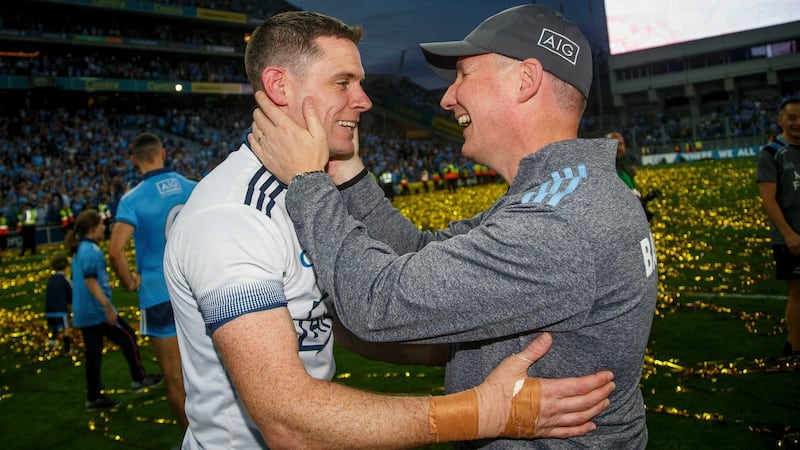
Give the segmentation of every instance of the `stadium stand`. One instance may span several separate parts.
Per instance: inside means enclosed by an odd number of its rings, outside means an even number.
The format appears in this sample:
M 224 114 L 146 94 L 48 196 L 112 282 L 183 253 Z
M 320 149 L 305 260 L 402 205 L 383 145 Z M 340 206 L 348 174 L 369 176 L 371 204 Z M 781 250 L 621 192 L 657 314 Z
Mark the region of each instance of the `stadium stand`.
M 249 126 L 254 105 L 242 64 L 246 35 L 265 18 L 277 12 L 299 9 L 287 1 L 205 0 L 113 2 L 89 2 L 78 0 L 5 0 L 0 18 L 0 204 L 14 227 L 18 210 L 29 200 L 38 205 L 43 234 L 40 241 L 59 240 L 57 213 L 62 203 L 70 204 L 75 214 L 104 200 L 114 206 L 125 189 L 139 180 L 128 159 L 128 144 L 139 131 L 159 132 L 168 148 L 173 168 L 200 179 L 238 143 Z M 581 136 L 594 138 L 614 129 L 623 132 L 634 160 L 650 153 L 668 153 L 763 142 L 774 132 L 775 105 L 781 96 L 800 90 L 800 64 L 776 66 L 773 57 L 765 74 L 747 73 L 731 81 L 722 73 L 712 81 L 693 80 L 693 70 L 724 68 L 714 61 L 737 63 L 741 49 L 764 42 L 755 34 L 724 49 L 722 60 L 687 44 L 681 51 L 698 53 L 680 66 L 689 83 L 673 82 L 661 68 L 676 64 L 670 50 L 660 56 L 613 58 L 597 53 L 599 92 L 609 95 L 605 110 L 596 108 L 593 97 L 581 126 Z M 485 182 L 488 171 L 460 156 L 461 128 L 438 105 L 442 92 L 430 92 L 399 75 L 371 74 L 363 85 L 376 106 L 361 119 L 360 131 L 365 162 L 376 177 L 389 170 L 398 194 L 433 188 L 447 166 L 457 168 L 460 184 Z M 764 64 L 765 58 L 745 58 L 748 65 Z M 660 86 L 656 89 L 645 88 L 646 82 Z
M 775 108 L 779 98 L 800 91 L 800 55 L 797 51 L 800 22 L 793 22 L 615 54 L 607 57 L 609 86 L 615 113 L 626 132 L 626 139 L 635 151 L 645 148 L 645 153 L 666 153 L 697 150 L 697 142 L 703 142 L 702 148 L 729 148 L 761 145 L 774 131 Z M 685 18 L 694 13 L 710 21 L 708 14 L 711 7 L 699 2 L 694 11 L 681 11 Z M 646 23 L 635 29 L 645 34 Z

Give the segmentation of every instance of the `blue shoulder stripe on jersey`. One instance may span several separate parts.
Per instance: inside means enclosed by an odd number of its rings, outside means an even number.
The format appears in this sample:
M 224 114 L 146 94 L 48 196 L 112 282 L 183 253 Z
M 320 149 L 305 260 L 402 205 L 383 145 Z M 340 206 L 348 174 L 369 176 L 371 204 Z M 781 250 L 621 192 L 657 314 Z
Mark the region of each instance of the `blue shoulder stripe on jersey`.
M 236 148 L 240 148 L 242 144 L 246 145 L 249 149 L 250 148 L 249 141 L 248 143 L 247 137 L 252 131 L 252 127 L 248 127 L 248 128 L 243 134 L 242 133 L 240 146 Z
M 276 204 L 275 198 L 284 190 L 286 189 L 284 185 L 279 182 L 274 176 L 271 176 L 268 184 L 265 184 L 265 186 L 270 185 L 274 186 L 274 188 L 269 195 L 269 201 L 266 208 L 267 217 L 271 217 L 271 210 Z
M 277 280 L 258 280 L 230 286 L 225 286 L 206 293 L 198 297 L 198 305 L 206 327 L 207 334 L 211 335 L 214 331 L 224 324 L 247 313 L 272 309 L 287 306 L 287 301 L 283 289 L 283 284 Z
M 538 190 L 526 193 L 522 198 L 521 203 L 524 204 L 531 202 L 536 203 L 545 203 L 550 206 L 555 206 L 566 196 L 574 192 L 577 188 L 581 180 L 587 178 L 587 171 L 585 166 L 581 164 L 577 168 L 577 174 L 574 173 L 573 168 L 569 167 L 562 169 L 563 174 L 557 171 L 551 173 L 552 181 L 548 181 L 541 184 Z
M 248 189 L 245 198 L 245 204 L 251 204 L 257 181 L 266 173 L 266 168 L 262 167 L 253 175 L 248 183 Z
M 285 188 L 283 184 L 278 181 L 274 175 L 270 175 L 265 181 L 260 181 L 267 172 L 265 168 L 261 167 L 250 180 L 248 184 L 248 188 L 245 196 L 244 203 L 255 207 L 259 210 L 265 212 L 268 217 L 271 217 L 271 210 L 276 204 L 275 199 Z M 254 205 L 254 197 L 256 197 L 256 191 L 258 191 L 258 195 Z M 264 202 L 268 196 L 269 200 L 264 207 Z

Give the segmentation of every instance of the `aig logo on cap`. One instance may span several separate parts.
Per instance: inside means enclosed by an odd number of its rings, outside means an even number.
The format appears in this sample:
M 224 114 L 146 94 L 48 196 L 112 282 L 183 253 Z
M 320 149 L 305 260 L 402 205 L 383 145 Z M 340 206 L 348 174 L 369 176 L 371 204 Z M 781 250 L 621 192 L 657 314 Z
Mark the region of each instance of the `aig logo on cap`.
M 539 46 L 561 57 L 573 65 L 576 65 L 578 55 L 580 51 L 580 47 L 573 41 L 565 36 L 551 30 L 544 28 L 540 36 L 538 43 Z

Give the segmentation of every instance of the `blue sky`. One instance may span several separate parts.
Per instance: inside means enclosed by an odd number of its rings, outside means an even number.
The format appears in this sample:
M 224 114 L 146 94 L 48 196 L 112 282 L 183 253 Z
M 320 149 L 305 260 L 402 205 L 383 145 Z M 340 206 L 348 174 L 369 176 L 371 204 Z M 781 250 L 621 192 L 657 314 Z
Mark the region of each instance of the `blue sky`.
M 428 89 L 446 87 L 445 83 L 434 75 L 425 62 L 418 45 L 421 42 L 462 39 L 484 19 L 507 8 L 528 2 L 521 0 L 398 0 L 392 1 L 372 0 L 289 0 L 297 7 L 338 17 L 346 23 L 363 25 L 366 35 L 359 48 L 367 76 L 371 74 L 391 74 L 407 76 L 416 83 Z M 558 10 L 563 2 L 566 17 L 583 26 L 602 13 L 602 0 L 559 0 L 543 1 L 536 2 Z

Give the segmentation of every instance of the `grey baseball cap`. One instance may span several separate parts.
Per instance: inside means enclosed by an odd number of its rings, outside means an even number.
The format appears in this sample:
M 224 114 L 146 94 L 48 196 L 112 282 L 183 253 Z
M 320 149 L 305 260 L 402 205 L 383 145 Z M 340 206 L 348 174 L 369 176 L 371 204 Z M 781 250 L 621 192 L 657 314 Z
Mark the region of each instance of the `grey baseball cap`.
M 420 43 L 423 54 L 434 72 L 442 79 L 452 82 L 456 77 L 456 63 L 459 58 L 489 53 L 496 53 L 519 60 L 534 58 L 540 61 L 544 70 L 575 87 L 587 98 L 590 90 L 593 74 L 591 51 L 588 41 L 578 27 L 559 13 L 549 8 L 535 4 L 527 4 L 507 9 L 486 19 L 461 41 Z

